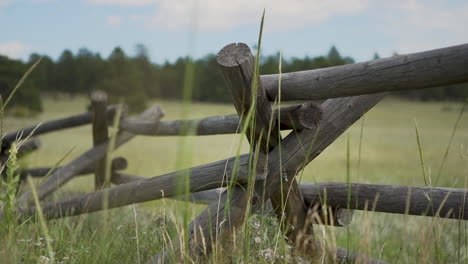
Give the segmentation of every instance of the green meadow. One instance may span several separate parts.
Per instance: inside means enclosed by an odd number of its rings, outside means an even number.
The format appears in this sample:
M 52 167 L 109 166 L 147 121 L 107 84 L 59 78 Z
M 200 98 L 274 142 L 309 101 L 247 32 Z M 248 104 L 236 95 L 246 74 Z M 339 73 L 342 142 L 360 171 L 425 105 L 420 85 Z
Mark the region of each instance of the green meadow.
M 465 112 L 458 124 L 446 158 L 442 164 L 457 119 L 463 104 L 448 102 L 420 102 L 404 101 L 390 97 L 378 104 L 308 165 L 300 177 L 302 182 L 346 182 L 348 161 L 351 167 L 349 178 L 351 182 L 383 184 L 466 188 L 468 177 L 468 117 Z M 171 237 L 182 232 L 182 215 L 186 212 L 193 216 L 203 210 L 203 205 L 186 206 L 182 203 L 166 199 L 102 212 L 47 222 L 48 236 L 38 222 L 3 227 L 4 234 L 0 246 L 0 263 L 51 263 L 51 250 L 47 248 L 46 241 L 50 243 L 56 263 L 146 263 Z M 316 226 L 316 233 L 331 243 L 392 263 L 468 263 L 468 234 L 465 221 L 365 212 L 356 212 L 352 223 L 348 228 Z M 216 161 L 235 155 L 240 141 L 239 135 L 218 135 L 220 136 L 158 137 L 138 136 L 114 152 L 113 156 L 124 156 L 128 161 L 127 173 L 148 177 L 156 176 L 176 170 Z M 307 264 L 307 259 L 295 259 L 288 255 L 287 246 L 276 250 L 277 222 L 273 215 L 261 220 L 253 217 L 251 233 L 245 235 L 252 245 L 248 254 L 236 254 L 240 249 L 235 249 L 229 254 L 212 256 L 210 262 L 243 263 L 287 263 L 303 261 Z M 69 152 L 61 164 L 65 164 L 92 147 L 91 126 L 85 126 L 40 136 L 42 148 L 19 160 L 21 167 L 53 166 Z M 65 117 L 85 111 L 89 103 L 88 98 L 63 96 L 55 98 L 44 97 L 44 112 L 32 118 L 3 117 L 3 130 L 9 132 L 43 121 Z M 185 111 L 181 103 L 173 101 L 153 101 L 162 107 L 166 114 L 164 119 L 197 118 L 235 113 L 234 106 L 227 104 L 192 103 Z M 93 191 L 94 178 L 90 175 L 71 180 L 56 195 L 62 197 L 70 193 Z M 241 154 L 249 151 L 248 143 L 244 139 Z M 183 155 L 178 155 L 179 146 L 183 146 Z M 416 125 L 419 132 L 420 149 L 416 132 Z M 347 142 L 349 138 L 349 161 L 347 155 Z M 421 164 L 420 154 L 422 154 L 424 169 Z M 429 180 L 424 179 L 423 168 Z

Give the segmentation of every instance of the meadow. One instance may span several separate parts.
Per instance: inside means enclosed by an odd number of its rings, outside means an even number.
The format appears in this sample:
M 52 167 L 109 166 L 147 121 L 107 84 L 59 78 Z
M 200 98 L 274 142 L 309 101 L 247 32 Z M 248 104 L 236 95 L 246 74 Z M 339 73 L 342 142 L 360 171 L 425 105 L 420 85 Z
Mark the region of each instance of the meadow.
M 391 97 L 382 101 L 309 164 L 300 177 L 302 182 L 345 182 L 347 177 L 347 164 L 351 164 L 350 181 L 363 183 L 466 188 L 468 177 L 468 116 L 463 115 L 456 129 L 446 160 L 442 163 L 457 119 L 463 104 L 448 102 L 418 102 L 404 101 Z M 47 222 L 49 234 L 45 234 L 38 222 L 3 228 L 5 235 L 0 241 L 0 263 L 49 263 L 51 251 L 46 245 L 49 240 L 57 263 L 144 263 L 159 250 L 171 235 L 180 234 L 182 226 L 181 215 L 188 210 L 190 215 L 195 215 L 204 209 L 204 205 L 185 206 L 180 202 L 166 199 L 113 210 L 107 213 L 97 213 Z M 468 235 L 466 222 L 462 221 L 367 212 L 356 212 L 353 223 L 347 228 L 319 226 L 316 230 L 317 234 L 326 238 L 330 243 L 366 254 L 391 263 L 468 263 Z M 219 160 L 235 155 L 240 135 L 220 135 L 195 137 L 137 137 L 117 150 L 113 155 L 126 157 L 130 165 L 125 172 L 146 177 L 152 177 L 176 170 Z M 91 127 L 86 126 L 41 136 L 42 148 L 20 160 L 20 165 L 25 167 L 52 166 L 71 150 L 62 163 L 66 163 L 92 146 Z M 278 223 L 273 215 L 262 219 L 253 217 L 251 233 L 246 236 L 251 242 L 252 247 L 248 254 L 235 254 L 239 249 L 233 249 L 234 253 L 212 257 L 211 262 L 260 263 L 278 263 L 299 261 L 288 256 L 287 249 L 274 254 Z M 61 97 L 53 99 L 48 97 L 44 99 L 44 112 L 32 118 L 17 118 L 6 116 L 3 121 L 3 129 L 8 132 L 42 121 L 63 117 L 83 112 L 89 103 L 88 99 L 83 97 Z M 196 103 L 190 105 L 186 116 L 180 103 L 173 101 L 155 101 L 166 113 L 165 119 L 193 118 L 236 113 L 233 105 Z M 66 184 L 57 195 L 62 196 L 72 192 L 87 192 L 93 189 L 94 179 L 90 176 L 75 179 Z M 248 143 L 244 140 L 241 153 L 249 152 Z M 185 146 L 183 155 L 178 155 L 178 146 Z M 417 142 L 416 126 L 419 132 L 420 149 Z M 348 138 L 350 155 L 347 159 L 347 142 Z M 429 179 L 424 180 L 424 169 Z

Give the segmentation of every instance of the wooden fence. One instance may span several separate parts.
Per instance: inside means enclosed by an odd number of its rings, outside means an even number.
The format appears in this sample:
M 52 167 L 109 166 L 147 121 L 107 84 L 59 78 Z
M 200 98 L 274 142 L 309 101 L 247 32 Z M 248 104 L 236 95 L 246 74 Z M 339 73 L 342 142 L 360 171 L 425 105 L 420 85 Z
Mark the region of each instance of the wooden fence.
M 428 88 L 437 86 L 468 82 L 468 44 L 330 68 L 282 74 L 279 90 L 279 75 L 266 75 L 254 80 L 255 60 L 248 46 L 241 43 L 226 45 L 218 54 L 217 60 L 232 94 L 237 115 L 207 117 L 203 119 L 162 121 L 164 114 L 159 106 L 153 106 L 136 117 L 128 117 L 125 106 L 107 105 L 107 95 L 98 91 L 91 96 L 93 111 L 62 119 L 50 121 L 5 134 L 2 139 L 0 158 L 2 169 L 9 157 L 8 151 L 13 142 L 20 142 L 19 154 L 39 148 L 37 136 L 54 131 L 91 124 L 93 128 L 93 147 L 64 166 L 22 169 L 20 174 L 23 180 L 26 176 L 41 177 L 50 174 L 37 188 L 38 198 L 43 200 L 74 177 L 91 173 L 95 174 L 95 191 L 60 200 L 43 202 L 42 210 L 46 219 L 60 218 L 164 198 L 184 199 L 185 190 L 189 189 L 192 202 L 208 203 L 208 207 L 190 223 L 188 252 L 178 248 L 181 244 L 175 238 L 171 245 L 158 252 L 148 263 L 170 263 L 174 256 L 196 260 L 204 257 L 240 228 L 248 216 L 267 205 L 286 223 L 285 231 L 299 254 L 306 254 L 317 260 L 330 256 L 314 233 L 313 224 L 348 225 L 352 219 L 352 210 L 370 210 L 388 213 L 418 215 L 468 220 L 466 189 L 417 187 L 347 183 L 298 183 L 295 176 L 348 128 L 383 98 L 388 91 Z M 116 149 L 137 135 L 158 136 L 184 136 L 188 126 L 194 135 L 208 135 L 238 133 L 244 128 L 253 151 L 243 155 L 151 178 L 129 175 L 119 171 L 127 167 L 127 159 L 120 157 L 112 160 L 110 174 L 106 179 L 106 156 L 110 146 Z M 20 193 L 17 202 L 20 221 L 31 219 L 37 212 L 30 191 Z M 305 103 L 273 110 L 270 102 L 277 100 L 280 94 L 282 101 L 295 100 L 310 101 Z M 384 262 L 338 249 L 332 258 L 360 258 L 372 263 Z M 118 126 L 119 131 L 113 144 L 109 138 L 107 126 Z M 188 188 L 181 188 L 185 175 L 189 175 Z M 283 138 L 279 130 L 294 130 Z M 319 105 L 309 100 L 328 99 Z M 103 204 L 107 195 L 109 203 Z

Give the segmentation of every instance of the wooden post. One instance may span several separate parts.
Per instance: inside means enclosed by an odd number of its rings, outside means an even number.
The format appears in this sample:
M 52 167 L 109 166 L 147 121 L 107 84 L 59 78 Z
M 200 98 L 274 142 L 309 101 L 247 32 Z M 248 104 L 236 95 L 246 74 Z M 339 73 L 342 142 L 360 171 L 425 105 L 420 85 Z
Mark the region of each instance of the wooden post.
M 245 120 L 252 105 L 256 106 L 253 114 L 255 126 L 250 126 L 247 130 L 247 137 L 254 149 L 259 141 L 260 152 L 267 153 L 270 149 L 278 144 L 281 137 L 276 126 L 276 121 L 273 117 L 271 107 L 262 85 L 260 79 L 257 79 L 257 87 L 253 87 L 254 67 L 255 61 L 248 46 L 242 43 L 236 43 L 225 46 L 218 54 L 217 61 L 220 66 L 226 81 L 232 93 L 233 103 L 235 107 L 243 125 L 245 126 Z
M 92 123 L 93 145 L 96 146 L 108 140 L 108 129 L 106 109 L 107 107 L 107 94 L 102 91 L 96 91 L 91 94 L 91 100 L 93 115 Z M 107 155 L 100 159 L 95 162 L 95 190 L 97 190 L 108 187 L 110 186 L 110 182 L 106 181 L 106 163 Z

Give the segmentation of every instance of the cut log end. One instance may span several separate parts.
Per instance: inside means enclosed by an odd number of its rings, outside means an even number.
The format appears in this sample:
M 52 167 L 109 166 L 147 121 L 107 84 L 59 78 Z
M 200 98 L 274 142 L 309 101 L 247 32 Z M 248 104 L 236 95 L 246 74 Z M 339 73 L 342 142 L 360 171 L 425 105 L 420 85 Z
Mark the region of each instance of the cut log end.
M 303 104 L 280 108 L 279 113 L 279 123 L 282 128 L 287 128 L 297 130 L 308 129 L 312 129 L 316 128 L 318 124 L 322 119 L 323 110 L 322 110 L 321 106 L 313 102 L 308 102 Z
M 235 67 L 242 64 L 250 59 L 251 55 L 250 47 L 244 43 L 233 43 L 227 45 L 220 50 L 217 56 L 217 62 L 221 65 L 225 67 Z
M 124 170 L 128 167 L 128 163 L 126 159 L 123 157 L 117 157 L 113 159 L 111 165 L 111 170 Z
M 95 90 L 97 91 L 93 91 L 91 95 L 91 101 L 94 102 L 107 102 L 108 98 L 107 93 L 104 93 L 106 92 L 99 90 Z

